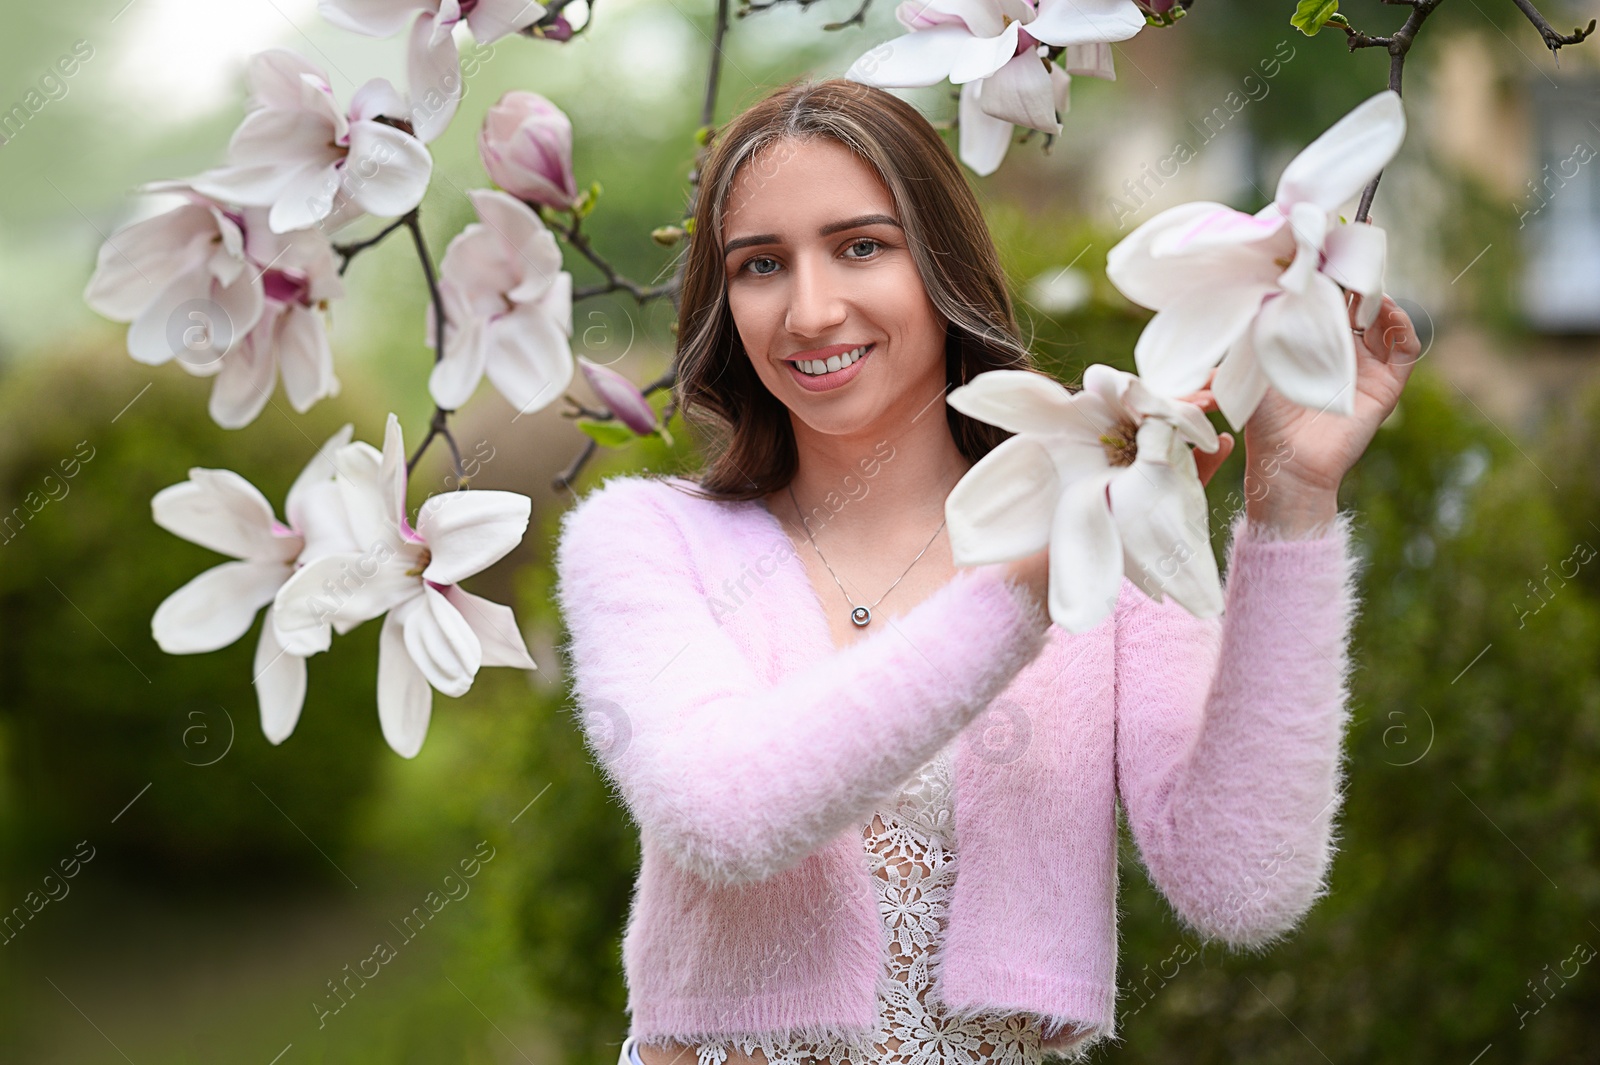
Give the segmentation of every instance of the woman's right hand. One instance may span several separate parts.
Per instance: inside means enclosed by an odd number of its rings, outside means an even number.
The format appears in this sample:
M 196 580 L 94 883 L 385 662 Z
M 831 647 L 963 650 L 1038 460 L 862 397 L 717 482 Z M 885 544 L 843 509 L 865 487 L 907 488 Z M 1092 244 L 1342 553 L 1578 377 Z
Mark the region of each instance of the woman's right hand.
M 1030 591 L 1041 612 L 1048 616 L 1049 552 L 1048 546 L 1034 554 L 1008 562 L 1003 564 L 1007 578 Z

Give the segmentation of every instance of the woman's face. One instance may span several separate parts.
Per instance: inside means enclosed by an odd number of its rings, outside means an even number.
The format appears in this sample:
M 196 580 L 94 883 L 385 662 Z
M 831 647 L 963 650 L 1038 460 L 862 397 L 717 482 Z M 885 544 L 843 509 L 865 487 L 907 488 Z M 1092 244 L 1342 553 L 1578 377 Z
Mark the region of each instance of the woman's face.
M 730 311 L 747 355 L 766 387 L 802 421 L 822 433 L 841 434 L 865 431 L 886 416 L 912 418 L 945 392 L 944 320 L 929 299 L 910 252 L 891 195 L 874 170 L 841 143 L 829 137 L 775 141 L 742 167 L 730 190 L 723 223 L 724 265 Z

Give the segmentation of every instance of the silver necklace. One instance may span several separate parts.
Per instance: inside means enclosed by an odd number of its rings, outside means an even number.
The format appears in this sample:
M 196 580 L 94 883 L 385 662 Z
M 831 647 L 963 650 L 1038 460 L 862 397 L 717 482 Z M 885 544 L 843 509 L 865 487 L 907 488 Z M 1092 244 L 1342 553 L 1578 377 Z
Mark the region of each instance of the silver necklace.
M 905 572 L 870 606 L 854 604 L 839 578 L 827 562 L 815 540 L 794 495 L 791 483 L 787 488 L 796 512 L 815 550 L 852 608 L 849 616 L 852 623 L 858 627 L 865 627 L 872 619 L 871 611 L 893 590 L 932 544 L 944 527 L 947 519 L 942 521 L 929 541 L 908 566 Z

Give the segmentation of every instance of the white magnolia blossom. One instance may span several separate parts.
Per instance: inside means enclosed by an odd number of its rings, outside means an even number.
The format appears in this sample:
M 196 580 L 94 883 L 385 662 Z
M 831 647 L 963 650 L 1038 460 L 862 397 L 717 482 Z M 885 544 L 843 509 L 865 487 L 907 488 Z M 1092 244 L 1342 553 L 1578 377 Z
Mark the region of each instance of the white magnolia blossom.
M 561 252 L 554 236 L 527 204 L 500 190 L 476 189 L 468 191 L 481 221 L 470 224 L 450 242 L 441 264 L 439 285 L 447 322 L 443 355 L 430 376 L 430 391 L 439 407 L 452 411 L 466 403 L 486 373 L 495 387 L 520 413 L 536 412 L 559 398 L 572 380 L 577 366 L 569 343 L 572 331 L 572 278 L 562 267 Z M 428 345 L 436 344 L 435 321 L 430 309 L 426 332 Z
M 1209 536 L 1205 494 L 1189 444 L 1211 453 L 1219 447 L 1218 436 L 1198 405 L 1154 394 L 1134 375 L 1096 363 L 1085 370 L 1083 389 L 1074 393 L 1044 374 L 1022 370 L 990 370 L 948 393 L 948 404 L 962 413 L 1016 433 L 974 464 L 946 499 L 946 515 L 954 560 L 960 566 L 1009 561 L 1049 548 L 1050 577 L 1048 607 L 1052 621 L 1075 634 L 1094 628 L 1115 608 L 1124 574 L 1158 602 L 1168 595 L 1198 617 L 1216 616 L 1223 610 L 1222 591 Z
M 403 757 L 415 757 L 425 738 L 431 713 L 432 688 L 455 698 L 467 692 L 482 665 L 535 669 L 510 608 L 470 594 L 457 585 L 505 556 L 522 540 L 531 515 L 531 501 L 525 496 L 504 491 L 470 490 L 432 496 L 421 506 L 414 529 L 407 519 L 405 454 L 399 420 L 390 414 L 382 453 L 363 443 L 349 444 L 336 454 L 337 477 L 349 534 L 360 550 L 326 554 L 303 567 L 278 589 L 275 601 L 277 632 L 290 653 L 308 656 L 328 648 L 332 635 L 386 613 L 380 639 L 377 700 L 384 739 Z
M 1370 326 L 1381 306 L 1386 254 L 1385 232 L 1370 223 L 1344 223 L 1337 214 L 1394 156 L 1404 137 L 1406 125 L 1400 95 L 1388 89 L 1365 101 L 1309 145 L 1284 169 L 1273 202 L 1253 216 L 1210 202 L 1189 203 L 1164 211 L 1140 226 L 1108 252 L 1107 276 L 1131 300 L 1158 311 L 1138 340 L 1134 354 L 1140 375 L 1153 390 L 1174 397 L 1201 389 L 1214 365 L 1218 369 L 1210 386 L 1221 412 L 1236 429 L 1244 425 L 1270 385 L 1287 399 L 1305 407 L 1351 414 L 1354 404 L 1357 356 L 1342 288 L 1356 294 L 1358 327 Z
M 364 213 L 387 218 L 404 214 L 420 204 L 432 172 L 432 158 L 421 139 L 379 119 L 410 120 L 410 106 L 386 79 L 372 78 L 354 93 L 348 113 L 337 104 L 326 74 L 304 58 L 283 48 L 254 54 L 249 65 L 249 111 L 229 142 L 228 165 L 199 174 L 188 183 L 207 196 L 240 205 L 270 207 L 269 224 L 276 234 L 313 226 L 334 231 Z
M 162 650 L 172 654 L 204 653 L 233 644 L 247 631 L 261 607 L 267 606 L 254 661 L 254 679 L 263 733 L 275 745 L 290 736 L 300 716 L 307 687 L 304 657 L 288 652 L 278 638 L 272 601 L 297 567 L 324 555 L 353 549 L 337 513 L 341 503 L 334 488 L 332 456 L 350 440 L 352 426 L 346 425 L 327 441 L 295 481 L 286 500 L 287 525 L 276 520 L 271 505 L 254 486 L 231 470 L 191 468 L 188 481 L 160 490 L 150 502 L 155 522 L 173 534 L 236 559 L 205 571 L 163 600 L 152 618 L 152 635 Z
M 856 60 L 844 76 L 877 87 L 920 87 L 946 80 L 962 87 L 958 115 L 960 160 L 980 175 L 992 174 L 1005 158 L 1016 124 L 1056 135 L 1062 131 L 1059 115 L 1068 111 L 1071 75 L 1080 74 L 1114 79 L 1110 43 L 1131 38 L 1146 25 L 1145 15 L 1133 0 L 905 0 L 896 9 L 896 19 L 910 32 L 878 46 Z M 1065 47 L 1061 66 L 1047 60 L 1045 46 Z
M 319 0 L 319 10 L 331 23 L 356 33 L 386 38 L 399 32 L 413 19 L 408 48 L 408 82 L 413 101 L 410 118 L 419 138 L 431 142 L 451 121 L 463 92 L 458 49 L 453 37 L 454 26 L 464 21 L 479 44 L 489 44 L 540 21 L 549 9 L 531 0 Z
M 289 403 L 301 414 L 318 400 L 339 393 L 323 316 L 329 301 L 345 294 L 328 238 L 314 229 L 278 235 L 269 228 L 266 208 L 238 208 L 207 197 L 180 182 L 153 182 L 140 191 L 179 193 L 188 201 L 164 213 L 120 228 L 99 249 L 97 267 L 83 294 L 88 306 L 110 319 L 132 323 L 126 339 L 131 357 L 152 366 L 175 360 L 190 374 L 215 378 L 209 404 L 210 416 L 224 428 L 241 428 L 254 420 L 269 400 L 280 370 Z

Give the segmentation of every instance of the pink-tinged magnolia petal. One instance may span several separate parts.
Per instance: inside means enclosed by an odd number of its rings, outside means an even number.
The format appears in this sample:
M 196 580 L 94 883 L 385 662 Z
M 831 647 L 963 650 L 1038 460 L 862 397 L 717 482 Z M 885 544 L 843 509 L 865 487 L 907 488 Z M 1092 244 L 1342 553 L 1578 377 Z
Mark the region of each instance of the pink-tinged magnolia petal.
M 1191 452 L 1180 442 L 1173 451 L 1180 460 L 1174 465 L 1141 460 L 1119 472 L 1110 483 L 1111 507 L 1123 545 L 1126 576 L 1158 602 L 1168 595 L 1196 617 L 1212 617 L 1223 612 L 1223 597 L 1207 525 L 1206 499 Z M 1141 457 L 1147 445 L 1140 440 Z
M 286 652 L 276 637 L 273 607 L 268 605 L 253 664 L 253 683 L 256 689 L 260 719 L 264 735 L 274 745 L 280 744 L 293 732 L 302 711 L 306 689 L 306 667 L 304 658 Z
M 1106 487 L 1112 477 L 1111 469 L 1067 484 L 1057 502 L 1053 518 L 1049 552 L 1050 569 L 1048 598 L 1049 614 L 1054 622 L 1074 634 L 1086 632 L 1098 625 L 1114 608 L 1121 590 L 1123 555 L 1121 540 L 1106 497 Z
M 426 7 L 426 0 L 411 3 L 406 0 L 319 0 L 318 11 L 333 25 L 353 32 L 376 37 L 388 37 L 398 33 L 415 14 Z
M 391 412 L 387 417 L 384 443 L 378 475 L 378 487 L 386 516 L 398 529 L 408 528 L 406 498 L 408 473 L 403 441 L 403 432 L 397 416 Z
M 1289 218 L 1289 228 L 1295 243 L 1293 259 L 1278 278 L 1277 286 L 1289 293 L 1304 294 L 1310 279 L 1317 271 L 1329 220 L 1328 212 L 1313 204 L 1302 202 L 1293 205 Z
M 478 139 L 480 157 L 493 182 L 520 200 L 544 204 L 561 210 L 571 206 L 578 197 L 572 159 L 572 127 L 569 117 L 551 101 L 536 93 L 515 90 L 505 93 L 487 112 Z
M 1236 431 L 1241 431 L 1268 389 L 1269 382 L 1257 363 L 1253 345 L 1253 326 L 1241 334 L 1221 361 L 1210 387 L 1222 415 Z
M 533 413 L 558 400 L 571 383 L 576 367 L 564 322 L 554 321 L 541 305 L 530 305 L 490 323 L 486 335 L 486 373 L 494 386 L 520 413 Z
M 404 625 L 404 643 L 411 657 L 433 688 L 448 696 L 459 697 L 468 691 L 482 662 L 482 647 L 478 637 L 462 615 L 439 591 L 429 586 L 421 598 L 422 605 L 407 612 Z
M 1330 212 L 1337 210 L 1374 178 L 1396 154 L 1406 134 L 1406 121 L 1400 95 L 1386 89 L 1363 102 L 1317 138 L 1292 160 L 1281 175 L 1274 199 L 1282 206 L 1308 201 Z
M 996 118 L 984 111 L 982 105 L 982 92 L 985 80 L 967 82 L 962 86 L 958 108 L 958 147 L 960 160 L 981 177 L 995 173 L 1008 151 L 1014 129 L 1013 123 Z
M 908 33 L 878 45 L 857 59 L 845 73 L 847 79 L 878 87 L 919 87 L 933 85 L 947 79 L 962 50 L 975 39 L 964 26 L 949 25 Z
M 251 102 L 254 107 L 285 110 L 292 110 L 300 105 L 307 76 L 328 88 L 328 79 L 325 72 L 307 59 L 288 49 L 272 48 L 254 54 L 250 59 L 247 71 L 247 80 Z
M 382 733 L 392 749 L 403 757 L 412 758 L 418 754 L 427 734 L 433 694 L 428 681 L 407 650 L 404 633 L 406 617 L 423 606 L 421 596 L 388 614 L 381 630 L 378 660 L 377 702 Z
M 1133 0 L 1041 0 L 1038 13 L 1024 28 L 1035 40 L 1054 45 L 1078 45 L 1121 41 L 1133 37 L 1146 25 L 1144 15 Z
M 249 112 L 231 137 L 228 153 L 229 171 L 245 171 L 260 165 L 272 165 L 288 173 L 307 165 L 327 165 L 344 155 L 343 150 L 332 141 L 336 124 L 330 115 L 318 112 L 265 108 Z M 196 183 L 195 187 L 207 195 L 214 195 Z
M 419 513 L 417 530 L 426 542 L 431 553 L 431 561 L 422 574 L 423 579 L 438 585 L 450 585 L 482 571 L 502 558 L 521 543 L 530 519 L 532 501 L 526 496 L 506 491 L 474 490 L 432 496 L 424 503 Z
M 500 289 L 514 302 L 527 302 L 543 295 L 561 274 L 562 256 L 554 236 L 528 205 L 501 190 L 480 188 L 468 193 L 483 224 L 507 245 L 511 253 L 506 260 L 517 283 Z M 463 254 L 472 252 L 470 246 Z
M 960 567 L 1024 558 L 1048 545 L 1054 505 L 1062 486 L 1048 452 L 1036 439 L 1018 434 L 997 445 L 968 470 L 946 498 L 945 513 L 953 560 Z
M 1265 302 L 1257 321 L 1252 340 L 1261 369 L 1276 390 L 1290 401 L 1314 410 L 1328 410 L 1347 415 L 1353 412 L 1357 370 L 1356 353 L 1343 298 L 1337 284 L 1320 273 L 1314 273 L 1305 295 L 1285 293 Z
M 216 361 L 223 354 L 214 345 L 219 341 L 241 339 L 230 331 L 226 333 L 205 329 L 205 320 L 190 324 L 190 312 L 206 317 L 202 309 L 209 301 L 212 289 L 211 277 L 203 265 L 196 265 L 187 272 L 173 276 L 136 317 L 127 335 L 127 350 L 135 360 L 148 365 L 162 365 L 181 352 L 187 362 L 195 363 Z
M 293 306 L 286 310 L 280 321 L 275 342 L 278 361 L 287 397 L 296 412 L 304 414 L 318 399 L 338 395 L 339 383 L 334 373 L 331 349 L 321 315 L 309 307 Z
M 1092 76 L 1114 81 L 1115 77 L 1113 52 L 1110 44 L 1101 42 L 1068 45 L 1062 57 L 1062 65 L 1067 75 Z
M 186 204 L 157 216 L 125 226 L 112 234 L 99 248 L 96 269 L 83 293 L 86 303 L 99 314 L 116 321 L 132 321 L 173 277 L 192 273 L 195 265 L 204 261 L 205 252 L 218 231 L 210 209 L 196 204 Z
M 548 11 L 547 7 L 532 0 L 479 0 L 478 4 L 468 13 L 466 19 L 476 42 L 480 44 L 491 44 L 503 37 L 521 30 L 543 19 Z
M 279 590 L 274 602 L 277 637 L 289 652 L 306 657 L 329 648 L 335 623 L 342 633 L 419 595 L 423 583 L 407 569 L 414 568 L 415 558 L 382 544 L 361 554 L 332 554 L 314 560 L 296 570 Z
M 470 399 L 481 381 L 486 363 L 486 329 L 489 321 L 482 317 L 471 317 L 464 320 L 452 319 L 447 335 L 443 358 L 436 362 L 429 378 L 429 392 L 439 407 L 451 411 L 458 409 Z
M 351 125 L 349 157 L 343 169 L 343 188 L 355 203 L 370 214 L 382 217 L 391 217 L 405 214 L 420 203 L 426 191 L 433 166 L 432 158 L 426 146 L 415 137 L 393 127 L 375 122 L 358 122 Z
M 441 293 L 447 298 L 446 314 L 453 326 L 464 317 L 488 317 L 505 311 L 506 294 L 521 282 L 522 274 L 515 260 L 515 247 L 496 230 L 481 221 L 469 224 L 450 241 L 440 265 Z M 430 313 L 428 329 L 431 343 L 433 325 Z
M 1033 370 L 986 370 L 947 394 L 947 405 L 968 416 L 1013 432 L 1042 436 L 1064 435 L 1095 439 L 1106 423 L 1100 419 L 1074 409 L 1081 396 L 1073 396 L 1059 381 Z
M 959 85 L 972 80 L 987 79 L 1008 63 L 1017 52 L 1018 38 L 1021 24 L 1013 21 L 1007 24 L 996 37 L 973 37 L 958 51 L 951 65 L 949 77 L 951 83 Z
M 1107 252 L 1107 278 L 1129 299 L 1143 306 L 1159 310 L 1181 296 L 1191 292 L 1205 290 L 1213 279 L 1210 269 L 1214 264 L 1211 258 L 1156 255 L 1154 249 L 1156 242 L 1169 232 L 1183 232 L 1215 215 L 1233 213 L 1232 209 L 1216 203 L 1202 201 L 1182 204 L 1160 212 L 1136 228 Z M 1264 280 L 1276 277 L 1269 258 L 1259 270 Z
M 209 414 L 219 426 L 229 429 L 238 429 L 250 424 L 260 413 L 269 401 L 274 387 L 277 368 L 269 328 L 254 332 L 222 361 L 222 370 L 216 375 L 208 405 Z
M 304 486 L 292 497 L 288 508 L 292 527 L 304 537 L 305 544 L 298 561 L 302 566 L 330 554 L 361 554 L 368 545 L 358 541 L 348 520 L 340 487 L 336 480 L 316 480 Z
M 1051 78 L 1054 107 L 1058 115 L 1065 116 L 1070 110 L 1070 90 L 1072 78 L 1071 74 L 1058 65 L 1052 63 L 1048 71 Z
M 636 433 L 646 435 L 655 431 L 657 418 L 656 412 L 637 386 L 626 376 L 608 367 L 596 363 L 583 356 L 578 356 L 576 361 L 592 391 L 598 396 L 602 404 L 624 424 Z
M 1186 439 L 1207 452 L 1214 452 L 1221 445 L 1216 431 L 1199 406 L 1193 403 L 1157 394 L 1138 377 L 1130 377 L 1122 402 L 1131 411 L 1143 418 L 1159 418 L 1169 423 Z
M 456 113 L 464 90 L 458 46 L 449 32 L 439 33 L 436 19 L 430 14 L 423 14 L 414 25 L 408 40 L 407 59 L 408 88 L 413 101 L 408 113 L 416 137 L 425 144 L 433 141 L 446 129 Z
M 938 26 L 968 26 L 961 16 L 952 12 L 953 0 L 904 0 L 896 6 L 894 13 L 897 22 L 908 31 L 926 30 Z
M 167 597 L 157 609 L 152 619 L 152 633 L 158 645 L 170 655 L 210 652 L 232 644 L 247 631 L 261 607 L 269 603 L 291 571 L 288 564 L 247 561 L 236 561 L 221 564 L 203 572 Z
M 1348 291 L 1358 293 L 1357 326 L 1364 329 L 1371 325 L 1381 307 L 1386 261 L 1386 234 L 1384 230 L 1367 222 L 1334 225 L 1328 233 L 1325 244 L 1326 257 L 1321 268 L 1325 274 Z
M 1240 245 L 1252 245 L 1267 241 L 1285 228 L 1286 218 L 1279 211 L 1261 215 L 1250 215 L 1227 208 L 1221 208 L 1196 217 L 1186 225 L 1169 227 L 1154 235 L 1149 246 L 1149 254 L 1157 259 L 1231 248 Z M 1273 250 L 1293 250 L 1292 241 L 1281 241 L 1273 244 Z M 1259 249 L 1257 253 L 1266 254 L 1266 249 Z
M 360 86 L 352 96 L 348 108 L 348 117 L 351 122 L 374 120 L 381 116 L 404 120 L 410 118 L 406 100 L 386 78 L 374 77 Z
M 506 667 L 528 669 L 538 669 L 530 654 L 510 608 L 469 593 L 457 586 L 447 586 L 441 594 L 462 616 L 480 641 L 482 654 L 481 665 L 485 667 Z
M 231 470 L 191 467 L 188 480 L 160 490 L 151 500 L 152 518 L 158 526 L 188 541 L 229 556 L 250 561 L 284 564 L 293 563 L 303 544 L 297 535 L 280 535 L 274 532 L 276 521 L 270 504 L 250 482 Z
M 1190 291 L 1167 305 L 1147 325 L 1135 345 L 1135 360 L 1140 377 L 1151 390 L 1169 397 L 1187 395 L 1203 387 L 1209 372 L 1229 347 L 1259 313 L 1264 297 L 1275 289 L 1271 284 L 1233 285 L 1222 282 L 1212 289 Z
M 1054 104 L 1054 87 L 1047 64 L 1038 55 L 1025 51 L 1011 60 L 985 81 L 980 98 L 980 106 L 987 114 L 1004 121 L 1058 135 L 1062 127 L 1056 116 Z
M 290 526 L 304 534 L 307 525 L 320 523 L 323 519 L 321 510 L 329 507 L 328 496 L 319 496 L 315 501 L 309 494 L 315 488 L 334 487 L 332 482 L 337 473 L 335 459 L 339 451 L 351 441 L 354 424 L 346 423 L 323 443 L 296 478 L 286 496 L 285 515 Z
M 342 187 L 345 171 L 340 165 L 331 163 L 307 166 L 296 172 L 274 200 L 268 217 L 269 229 L 276 234 L 283 234 L 319 224 L 332 213 L 334 204 Z

